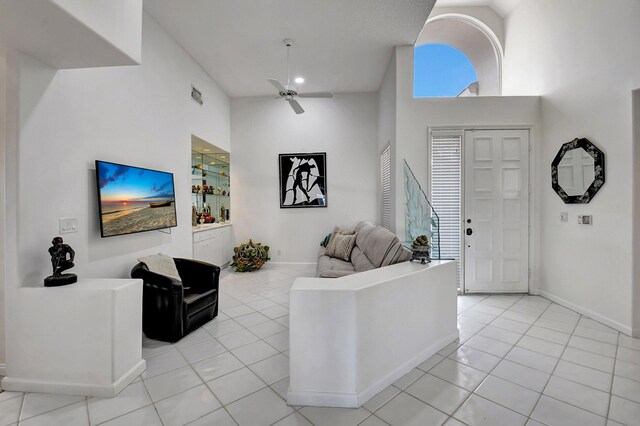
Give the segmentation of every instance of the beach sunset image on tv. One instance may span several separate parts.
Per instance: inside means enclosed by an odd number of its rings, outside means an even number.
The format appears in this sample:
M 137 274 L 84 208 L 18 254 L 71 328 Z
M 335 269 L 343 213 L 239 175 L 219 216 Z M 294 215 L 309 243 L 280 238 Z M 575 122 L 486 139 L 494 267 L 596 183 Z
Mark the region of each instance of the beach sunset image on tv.
M 173 174 L 164 172 L 100 161 L 96 161 L 96 170 L 100 207 L 101 229 L 102 237 L 106 237 L 172 227 L 177 226 Z

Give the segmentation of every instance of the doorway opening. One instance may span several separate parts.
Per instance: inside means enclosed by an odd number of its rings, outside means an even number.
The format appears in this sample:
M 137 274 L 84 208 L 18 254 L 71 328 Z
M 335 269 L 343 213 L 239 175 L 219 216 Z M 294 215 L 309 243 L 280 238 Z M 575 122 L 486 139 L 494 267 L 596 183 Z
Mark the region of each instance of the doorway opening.
M 440 218 L 440 242 L 442 258 L 456 259 L 459 293 L 528 293 L 529 261 L 529 130 L 507 129 L 473 130 L 458 129 L 454 130 L 432 130 L 429 135 L 430 197 L 434 207 Z

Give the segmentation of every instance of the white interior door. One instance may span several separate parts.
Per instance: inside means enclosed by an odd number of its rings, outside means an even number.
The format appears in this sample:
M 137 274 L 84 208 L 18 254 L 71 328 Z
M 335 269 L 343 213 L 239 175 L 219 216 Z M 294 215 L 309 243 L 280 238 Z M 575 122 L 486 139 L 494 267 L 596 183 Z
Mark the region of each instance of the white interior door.
M 465 132 L 464 223 L 464 270 L 465 292 L 528 292 L 529 188 L 529 130 L 482 130 Z

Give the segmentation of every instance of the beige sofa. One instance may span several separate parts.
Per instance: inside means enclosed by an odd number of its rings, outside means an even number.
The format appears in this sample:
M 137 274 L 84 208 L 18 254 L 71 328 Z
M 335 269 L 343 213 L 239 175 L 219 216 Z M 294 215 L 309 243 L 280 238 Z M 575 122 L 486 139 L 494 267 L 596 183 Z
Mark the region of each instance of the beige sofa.
M 349 262 L 339 259 L 330 257 L 325 254 L 325 247 L 321 247 L 318 258 L 316 276 L 326 278 L 336 278 L 389 265 L 411 260 L 411 251 L 404 247 L 396 235 L 385 228 L 363 221 L 358 224 L 354 230 L 357 234 L 355 245 Z

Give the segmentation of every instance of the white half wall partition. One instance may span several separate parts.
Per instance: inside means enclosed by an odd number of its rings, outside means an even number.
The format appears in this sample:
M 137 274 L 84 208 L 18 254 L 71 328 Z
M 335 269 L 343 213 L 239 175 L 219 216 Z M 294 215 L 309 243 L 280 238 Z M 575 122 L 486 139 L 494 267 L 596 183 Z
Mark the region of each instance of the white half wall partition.
M 11 341 L 13 351 L 22 355 L 12 359 L 8 375 L 2 381 L 2 388 L 9 391 L 38 392 L 61 394 L 106 397 L 114 397 L 145 370 L 146 363 L 142 356 L 142 281 L 137 279 L 81 279 L 78 283 L 56 288 L 44 288 L 40 286 L 20 288 L 11 302 L 16 303 L 15 333 L 21 337 Z
M 413 262 L 405 262 L 336 279 L 314 278 L 297 278 L 290 291 L 290 386 L 287 398 L 288 405 L 301 405 L 347 407 L 358 407 L 458 337 L 457 312 L 456 266 L 454 261 L 433 261 L 425 265 Z

